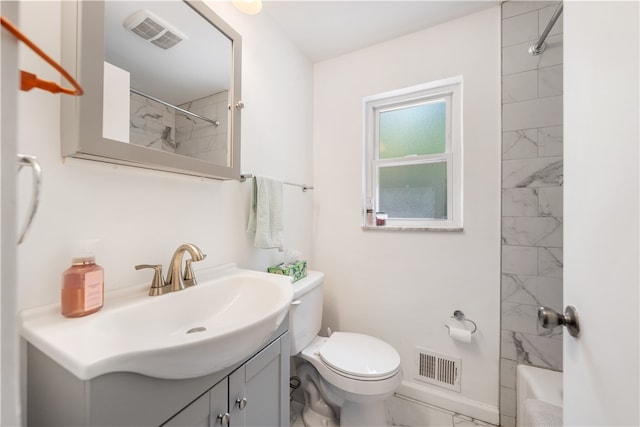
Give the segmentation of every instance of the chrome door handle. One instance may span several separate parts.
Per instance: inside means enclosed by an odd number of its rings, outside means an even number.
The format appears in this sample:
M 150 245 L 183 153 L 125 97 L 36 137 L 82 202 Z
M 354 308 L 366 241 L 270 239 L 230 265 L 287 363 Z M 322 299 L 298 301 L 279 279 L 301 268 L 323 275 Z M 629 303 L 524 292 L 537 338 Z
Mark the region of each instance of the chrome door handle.
M 572 337 L 579 337 L 580 329 L 577 312 L 574 306 L 569 305 L 565 309 L 564 315 L 558 313 L 552 309 L 541 306 L 538 310 L 538 322 L 543 328 L 552 329 L 558 326 L 565 326 Z
M 20 172 L 22 168 L 26 166 L 32 168 L 32 179 L 33 183 L 31 205 L 27 219 L 23 227 L 17 244 L 19 245 L 23 242 L 27 232 L 28 231 L 35 216 L 39 204 L 42 172 L 39 164 L 37 160 L 34 156 L 18 154 L 18 172 Z

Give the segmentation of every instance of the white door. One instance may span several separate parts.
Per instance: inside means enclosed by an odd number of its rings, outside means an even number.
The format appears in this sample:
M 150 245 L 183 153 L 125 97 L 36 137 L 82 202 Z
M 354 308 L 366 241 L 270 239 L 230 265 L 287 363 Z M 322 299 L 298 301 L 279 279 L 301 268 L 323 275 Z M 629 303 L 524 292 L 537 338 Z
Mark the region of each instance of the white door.
M 639 363 L 639 197 L 639 76 L 639 5 L 638 1 L 618 2 L 565 1 L 564 16 L 564 65 L 565 181 L 564 304 L 577 307 L 582 334 L 577 340 L 565 333 L 564 348 L 564 425 L 636 426 L 640 424 Z

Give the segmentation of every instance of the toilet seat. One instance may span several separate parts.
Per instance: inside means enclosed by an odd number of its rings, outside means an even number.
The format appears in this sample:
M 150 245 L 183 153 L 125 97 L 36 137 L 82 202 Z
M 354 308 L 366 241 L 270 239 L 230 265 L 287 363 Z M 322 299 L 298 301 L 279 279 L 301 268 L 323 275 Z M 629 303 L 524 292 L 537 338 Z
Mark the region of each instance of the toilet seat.
M 400 357 L 396 350 L 389 344 L 377 338 L 357 333 L 334 332 L 319 349 L 318 353 L 323 364 L 336 373 L 343 376 L 362 381 L 383 380 L 393 376 L 400 370 Z
M 298 354 L 305 360 L 311 363 L 317 370 L 323 380 L 340 390 L 349 394 L 352 400 L 386 395 L 393 392 L 400 384 L 402 380 L 402 371 L 400 367 L 400 359 L 396 352 L 397 362 L 390 364 L 390 372 L 376 376 L 367 377 L 347 372 L 347 368 L 343 366 L 339 369 L 330 366 L 320 354 L 331 338 L 317 336 Z M 342 338 L 335 341 L 339 343 L 348 342 L 358 334 L 334 332 L 331 337 L 335 338 L 345 334 Z M 346 352 L 354 354 L 359 353 L 353 345 L 349 346 L 345 344 Z M 324 357 L 330 357 L 331 345 Z M 367 357 L 376 358 L 375 354 L 367 354 Z M 385 348 L 382 352 L 386 354 L 386 346 L 381 346 Z M 337 361 L 332 360 L 335 366 Z M 357 360 L 362 360 L 360 356 Z M 357 341 L 351 340 L 352 343 Z

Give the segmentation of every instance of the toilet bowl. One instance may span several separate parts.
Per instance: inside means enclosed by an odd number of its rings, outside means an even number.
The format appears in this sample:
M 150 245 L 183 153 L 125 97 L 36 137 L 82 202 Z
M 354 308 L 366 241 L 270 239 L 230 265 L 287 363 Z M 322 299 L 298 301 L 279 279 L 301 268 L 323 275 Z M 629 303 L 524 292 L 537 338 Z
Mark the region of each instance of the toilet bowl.
M 339 426 L 387 426 L 386 414 L 384 401 L 393 394 L 402 381 L 402 373 L 400 367 L 400 356 L 392 346 L 381 340 L 364 334 L 344 332 L 336 332 L 327 337 L 316 336 L 321 327 L 324 273 L 311 270 L 306 277 L 294 283 L 294 296 L 289 317 L 292 355 L 296 355 L 307 362 L 298 368 L 305 394 L 307 417 L 303 414 L 304 425 L 313 425 L 311 420 L 322 420 L 319 425 L 331 425 L 335 422 L 330 411 L 326 410 L 325 403 L 336 409 L 334 413 L 339 414 Z M 325 413 L 318 418 L 318 412 Z

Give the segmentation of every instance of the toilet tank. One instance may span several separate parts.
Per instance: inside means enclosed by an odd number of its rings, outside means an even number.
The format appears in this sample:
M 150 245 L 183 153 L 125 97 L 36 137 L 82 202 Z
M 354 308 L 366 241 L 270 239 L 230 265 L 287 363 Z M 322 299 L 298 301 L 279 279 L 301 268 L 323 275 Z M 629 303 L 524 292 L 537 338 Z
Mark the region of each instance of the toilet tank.
M 307 276 L 293 283 L 294 293 L 293 300 L 289 314 L 289 333 L 291 340 L 291 354 L 296 355 L 312 341 L 317 335 L 321 327 L 323 300 L 323 289 L 324 273 L 316 271 L 308 271 Z

